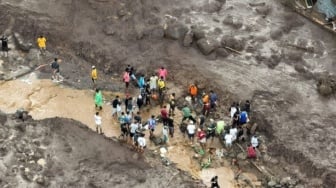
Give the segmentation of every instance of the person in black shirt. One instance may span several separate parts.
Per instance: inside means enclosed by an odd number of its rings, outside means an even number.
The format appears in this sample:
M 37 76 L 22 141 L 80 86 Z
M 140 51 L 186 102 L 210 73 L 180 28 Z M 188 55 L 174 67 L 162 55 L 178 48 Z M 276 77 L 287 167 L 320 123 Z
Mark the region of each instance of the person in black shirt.
M 52 73 L 53 71 L 52 78 L 52 79 L 58 81 L 62 81 L 61 79 L 60 72 L 60 68 L 59 61 L 56 57 L 52 63 L 51 62 Z
M 4 34 L 0 39 L 2 43 L 2 49 L 4 56 L 7 56 L 8 58 L 8 50 L 9 52 L 8 43 L 8 39 Z
M 220 188 L 220 187 L 218 183 L 218 176 L 214 176 L 211 180 L 211 188 Z
M 112 104 L 112 116 L 113 118 L 115 113 L 117 113 L 118 118 L 120 115 L 120 111 L 122 111 L 117 109 L 122 107 L 120 107 L 121 103 L 121 102 L 118 95 L 117 95 L 114 100 L 113 100 L 111 104 Z M 119 108 L 118 106 L 119 104 Z

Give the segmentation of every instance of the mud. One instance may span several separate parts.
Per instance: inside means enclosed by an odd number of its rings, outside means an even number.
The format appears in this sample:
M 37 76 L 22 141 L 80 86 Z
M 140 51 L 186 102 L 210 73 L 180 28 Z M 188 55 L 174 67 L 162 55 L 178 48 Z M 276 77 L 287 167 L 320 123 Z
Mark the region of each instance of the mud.
M 318 93 L 319 75 L 333 75 L 335 71 L 335 37 L 282 5 L 277 1 L 268 1 L 260 7 L 251 5 L 249 1 L 193 1 L 136 1 L 56 1 L 10 1 L 2 0 L 0 8 L 2 12 L 6 12 L 1 20 L 0 30 L 20 33 L 24 42 L 34 44 L 36 37 L 42 33 L 48 37 L 48 53 L 46 57 L 36 57 L 32 54 L 30 59 L 24 58 L 26 54 L 10 51 L 10 57 L 2 63 L 7 73 L 11 69 L 16 69 L 19 65 L 33 68 L 40 64 L 50 62 L 55 54 L 64 59 L 61 70 L 66 79 L 65 85 L 83 89 L 91 88 L 89 74 L 91 65 L 95 64 L 100 72 L 99 86 L 105 90 L 120 92 L 123 88 L 120 82 L 120 75 L 127 63 L 137 67 L 138 72 L 149 74 L 162 65 L 168 67 L 169 72 L 168 81 L 174 83 L 174 90 L 184 98 L 186 85 L 196 80 L 205 90 L 214 89 L 220 94 L 222 111 L 218 115 L 223 118 L 226 107 L 234 100 L 252 99 L 254 118 L 260 125 L 259 132 L 267 136 L 267 145 L 271 155 L 280 162 L 276 165 L 270 164 L 280 175 L 292 174 L 308 187 L 334 186 L 335 158 L 335 127 L 335 100 L 328 87 L 324 87 L 327 97 L 323 97 Z M 38 71 L 39 78 L 50 78 L 50 72 L 48 68 Z M 282 170 L 278 170 L 281 165 L 286 167 Z

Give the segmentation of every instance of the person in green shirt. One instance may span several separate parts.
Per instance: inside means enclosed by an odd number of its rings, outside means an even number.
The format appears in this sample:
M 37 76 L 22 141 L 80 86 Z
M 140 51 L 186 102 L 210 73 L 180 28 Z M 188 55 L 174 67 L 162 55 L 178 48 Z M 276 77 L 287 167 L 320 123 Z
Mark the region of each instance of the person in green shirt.
M 186 105 L 184 105 L 184 107 L 182 109 L 183 117 L 181 123 L 187 119 L 192 120 L 195 124 L 196 122 L 196 121 L 193 117 L 191 113 L 191 112 L 190 108 Z
M 224 130 L 225 124 L 224 120 L 219 120 L 221 121 L 217 121 L 216 132 L 217 135 L 221 135 L 222 134 Z
M 102 110 L 103 100 L 102 94 L 100 90 L 98 89 L 96 89 L 95 98 L 95 107 L 98 108 L 100 109 L 98 110 Z

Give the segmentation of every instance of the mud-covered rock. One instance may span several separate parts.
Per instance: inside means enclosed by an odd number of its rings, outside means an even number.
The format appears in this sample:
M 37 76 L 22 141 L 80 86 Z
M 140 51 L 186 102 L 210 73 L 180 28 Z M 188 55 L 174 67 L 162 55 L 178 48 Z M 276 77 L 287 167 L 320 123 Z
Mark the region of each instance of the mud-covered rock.
M 216 40 L 207 38 L 203 38 L 197 41 L 197 45 L 200 50 L 204 55 L 208 55 L 212 52 L 217 48 L 219 47 L 219 43 Z
M 151 29 L 150 33 L 150 37 L 153 38 L 163 38 L 165 34 L 165 32 L 163 28 L 161 27 L 156 27 L 152 29 Z
M 112 36 L 116 33 L 116 29 L 111 25 L 105 25 L 105 27 L 103 29 L 103 33 L 108 36 Z
M 192 29 L 193 35 L 196 41 L 197 40 L 198 40 L 206 37 L 206 33 L 204 29 L 204 28 L 196 26 L 192 26 Z
M 223 36 L 222 41 L 221 39 L 221 43 L 222 47 L 229 47 L 238 51 L 240 51 L 244 49 L 245 47 L 245 41 L 241 39 L 235 38 L 234 36 L 230 36 L 231 35 L 227 36 Z
M 167 25 L 167 26 L 164 31 L 165 37 L 170 39 L 177 40 L 182 39 L 188 31 L 188 27 L 180 23 L 174 23 L 176 24 L 171 24 Z
M 183 41 L 183 46 L 188 47 L 192 45 L 194 34 L 190 31 L 186 33 L 184 38 Z
M 262 6 L 258 7 L 255 9 L 258 14 L 260 14 L 264 16 L 266 16 L 271 13 L 272 9 L 272 7 L 267 5 L 266 6 Z
M 336 76 L 330 75 L 323 75 L 318 78 L 317 88 L 319 93 L 323 96 L 329 96 L 335 93 L 336 89 Z
M 276 40 L 282 37 L 283 33 L 283 31 L 281 29 L 277 28 L 275 29 L 271 29 L 270 34 L 271 39 Z
M 24 40 L 19 33 L 15 32 L 14 35 L 13 35 L 17 46 L 18 46 L 19 49 L 25 52 L 30 52 L 28 51 L 32 48 L 33 44 L 29 42 L 24 41 Z
M 215 1 L 209 1 L 209 3 L 208 3 L 203 6 L 203 10 L 206 12 L 211 13 L 219 12 L 221 9 L 224 3 L 219 1 L 213 0 Z
M 217 48 L 215 51 L 217 55 L 217 56 L 222 57 L 226 57 L 230 55 L 229 51 L 224 48 Z

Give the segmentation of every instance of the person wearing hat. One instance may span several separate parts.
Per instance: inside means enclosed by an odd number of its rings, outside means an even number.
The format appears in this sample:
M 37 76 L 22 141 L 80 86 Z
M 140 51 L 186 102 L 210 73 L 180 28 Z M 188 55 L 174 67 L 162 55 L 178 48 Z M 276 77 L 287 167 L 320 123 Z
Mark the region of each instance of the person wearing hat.
M 193 121 L 191 120 L 190 120 L 188 126 L 187 124 L 187 129 L 188 137 L 191 145 L 192 143 L 193 145 L 194 138 L 196 127 Z
M 91 76 L 94 87 L 95 87 L 98 76 L 97 74 L 97 70 L 95 66 L 93 65 L 92 67 Z

